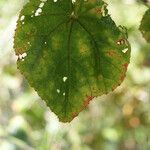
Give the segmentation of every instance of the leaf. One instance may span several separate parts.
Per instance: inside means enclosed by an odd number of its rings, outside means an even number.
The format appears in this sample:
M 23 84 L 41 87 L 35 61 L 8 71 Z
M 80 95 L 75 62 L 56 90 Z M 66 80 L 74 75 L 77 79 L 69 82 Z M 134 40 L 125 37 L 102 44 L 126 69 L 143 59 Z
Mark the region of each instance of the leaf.
M 123 80 L 125 76 L 130 57 L 130 46 L 127 40 L 126 31 L 124 27 L 117 27 L 109 15 L 107 14 L 106 3 L 100 0 L 89 0 L 87 1 L 77 0 L 73 5 L 70 0 L 58 0 L 56 3 L 51 0 L 45 0 L 41 1 L 37 0 L 33 0 L 26 4 L 22 11 L 21 11 L 15 35 L 14 46 L 16 54 L 18 58 L 17 64 L 19 69 L 29 82 L 32 87 L 36 90 L 40 97 L 44 100 L 54 113 L 58 115 L 61 122 L 69 122 L 81 112 L 89 103 L 94 97 L 106 94 L 116 88 Z
M 139 28 L 143 36 L 148 43 L 150 43 L 150 8 L 149 8 L 144 15 L 142 20 L 141 23 L 140 28 Z

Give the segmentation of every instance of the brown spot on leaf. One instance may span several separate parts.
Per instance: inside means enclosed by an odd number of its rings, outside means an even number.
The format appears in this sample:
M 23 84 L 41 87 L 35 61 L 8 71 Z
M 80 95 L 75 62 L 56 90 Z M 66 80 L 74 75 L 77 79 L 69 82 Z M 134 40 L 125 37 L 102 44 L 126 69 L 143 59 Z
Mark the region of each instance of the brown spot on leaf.
M 79 46 L 79 48 L 80 52 L 85 54 L 85 53 L 89 51 L 89 48 L 84 41 L 80 39 L 78 44 Z
M 122 57 L 113 50 L 110 50 L 105 53 L 110 57 L 117 57 L 115 58 L 120 59 Z
M 84 103 L 83 107 L 86 108 L 89 103 L 94 97 L 93 96 L 89 96 L 84 102 Z
M 102 13 L 103 13 L 101 8 L 95 8 L 96 13 L 102 15 Z
M 72 118 L 74 118 L 78 116 L 78 113 L 77 112 L 73 112 L 72 114 Z
M 113 86 L 112 87 L 112 91 L 113 91 L 118 87 L 115 85 Z
M 107 55 L 112 56 L 112 57 L 116 55 L 116 52 L 114 51 L 109 51 L 108 50 Z
M 128 67 L 128 63 L 127 63 L 123 64 L 123 65 L 126 71 Z
M 23 49 L 25 48 L 17 48 L 15 51 L 17 56 L 18 55 L 23 54 L 25 50 Z
M 125 77 L 125 75 L 122 75 L 120 78 L 121 81 L 123 81 Z
M 72 119 L 73 119 L 78 116 L 79 113 L 87 107 L 90 102 L 94 97 L 92 96 L 87 96 L 87 99 L 83 102 L 83 106 L 81 108 L 79 112 L 73 112 L 72 115 Z

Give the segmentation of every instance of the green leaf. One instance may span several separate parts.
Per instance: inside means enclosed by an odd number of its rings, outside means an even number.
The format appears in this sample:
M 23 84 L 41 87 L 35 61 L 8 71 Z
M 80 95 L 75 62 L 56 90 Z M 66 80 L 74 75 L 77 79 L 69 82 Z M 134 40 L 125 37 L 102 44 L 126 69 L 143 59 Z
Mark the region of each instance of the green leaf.
M 127 40 L 126 28 L 122 27 L 117 27 L 111 18 L 106 8 L 107 4 L 100 0 L 87 0 L 89 1 L 78 0 L 72 4 L 70 0 L 58 0 L 57 2 L 53 2 L 53 0 L 32 0 L 26 4 L 22 11 L 21 11 L 15 35 L 14 46 L 16 54 L 18 57 L 17 65 L 32 87 L 36 90 L 39 95 L 46 103 L 62 122 L 69 122 L 85 108 L 94 97 L 106 94 L 114 89 L 121 84 L 125 76 L 130 57 L 130 46 Z
M 150 43 L 150 8 L 149 8 L 144 15 L 142 21 L 141 20 L 140 30 L 143 36 L 148 43 Z

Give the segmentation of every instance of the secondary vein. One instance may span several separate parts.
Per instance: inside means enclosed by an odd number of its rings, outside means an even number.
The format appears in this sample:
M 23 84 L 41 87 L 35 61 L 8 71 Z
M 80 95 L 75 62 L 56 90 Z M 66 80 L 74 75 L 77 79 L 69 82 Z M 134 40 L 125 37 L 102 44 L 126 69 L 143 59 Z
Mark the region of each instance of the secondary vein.
M 94 56 L 95 54 L 95 59 L 97 60 L 96 57 L 97 59 L 98 57 L 98 62 L 96 61 L 95 63 L 96 67 L 95 65 L 95 68 L 98 69 L 98 73 L 96 73 L 97 77 L 98 77 L 100 70 L 100 68 L 99 68 L 101 64 L 100 61 L 99 54 L 99 50 L 97 44 L 97 43 L 94 38 L 92 34 L 91 34 L 89 30 L 88 32 L 88 30 L 78 19 L 77 21 L 82 28 L 88 33 L 94 43 L 94 44 L 96 51 L 93 53 L 95 53 Z M 103 76 L 103 72 L 101 68 L 101 72 L 103 80 L 105 91 L 107 93 L 106 85 L 105 80 Z

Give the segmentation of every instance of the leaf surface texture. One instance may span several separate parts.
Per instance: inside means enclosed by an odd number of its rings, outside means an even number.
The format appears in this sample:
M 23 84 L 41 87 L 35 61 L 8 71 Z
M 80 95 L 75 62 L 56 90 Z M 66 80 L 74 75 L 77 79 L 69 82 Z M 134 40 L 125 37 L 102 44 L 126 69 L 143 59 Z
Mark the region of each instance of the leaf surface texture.
M 63 122 L 69 122 L 81 112 L 89 103 L 94 97 L 106 94 L 116 88 L 124 79 L 130 58 L 130 46 L 127 40 L 127 37 L 122 27 L 118 27 L 107 13 L 106 4 L 100 0 L 86 0 L 88 1 L 77 0 L 74 4 L 69 0 L 58 0 L 56 3 L 51 0 L 44 1 L 32 0 L 25 5 L 20 14 L 15 35 L 14 45 L 15 51 L 18 56 L 17 64 L 19 69 L 26 78 L 30 84 L 37 92 L 41 98 L 45 101 L 47 105 L 58 117 Z

